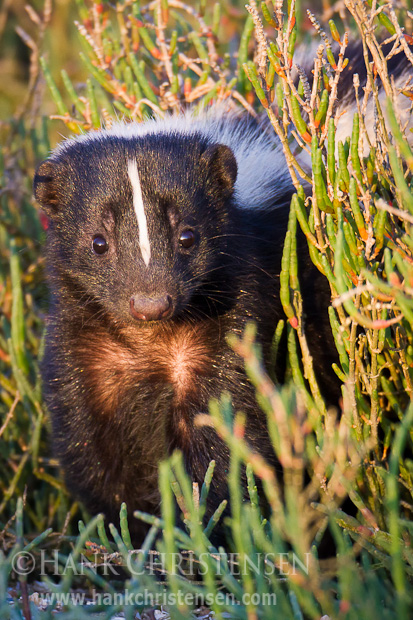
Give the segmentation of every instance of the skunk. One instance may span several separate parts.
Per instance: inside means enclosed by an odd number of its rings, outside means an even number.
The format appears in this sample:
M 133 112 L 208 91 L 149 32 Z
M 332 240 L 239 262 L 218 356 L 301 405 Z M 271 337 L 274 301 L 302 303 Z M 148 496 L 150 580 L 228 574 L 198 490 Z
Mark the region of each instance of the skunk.
M 282 251 L 293 189 L 279 143 L 271 131 L 249 115 L 216 106 L 195 116 L 192 112 L 142 123 L 121 124 L 107 130 L 94 131 L 63 142 L 37 170 L 34 181 L 34 194 L 50 219 L 47 235 L 46 261 L 51 297 L 42 370 L 45 400 L 51 416 L 55 451 L 63 468 L 68 488 L 94 513 L 103 512 L 110 521 L 117 522 L 121 502 L 126 502 L 130 513 L 137 509 L 159 515 L 160 503 L 157 481 L 158 462 L 179 448 L 191 479 L 201 484 L 210 460 L 217 461 L 207 511 L 207 518 L 227 495 L 228 449 L 212 428 L 196 425 L 196 414 L 207 413 L 210 398 L 220 398 L 223 391 L 231 393 L 234 409 L 246 412 L 246 441 L 273 465 L 277 464 L 266 427 L 265 415 L 257 404 L 254 389 L 246 378 L 243 363 L 226 342 L 228 333 L 242 334 L 247 321 L 255 321 L 264 364 L 268 364 L 274 328 L 284 315 L 279 297 L 279 279 Z M 331 297 L 326 282 L 314 268 L 303 241 L 299 241 L 300 276 L 307 336 L 320 382 L 326 394 L 339 390 L 331 365 L 337 357 L 326 310 Z M 141 543 L 146 527 L 133 519 L 130 523 L 134 544 Z M 282 378 L 286 352 L 281 350 L 276 374 Z
M 46 253 L 51 299 L 42 369 L 45 399 L 51 416 L 55 449 L 64 470 L 68 487 L 93 513 L 102 512 L 115 522 L 122 501 L 126 501 L 130 511 L 138 509 L 158 514 L 157 463 L 177 448 L 183 452 L 187 470 L 194 481 L 201 483 L 210 460 L 217 462 L 210 498 L 211 510 L 226 496 L 227 448 L 212 429 L 195 425 L 196 415 L 208 412 L 208 401 L 226 391 L 232 394 L 234 408 L 246 412 L 246 440 L 274 465 L 275 459 L 266 428 L 265 415 L 257 405 L 254 390 L 246 378 L 242 361 L 227 344 L 227 333 L 242 334 L 247 321 L 255 320 L 264 361 L 268 361 L 274 326 L 284 316 L 279 298 L 280 263 L 293 187 L 285 170 L 283 155 L 275 139 L 250 116 L 226 112 L 217 107 L 196 117 L 190 114 L 94 132 L 63 142 L 38 169 L 34 180 L 35 196 L 50 217 Z M 316 279 L 308 277 L 307 288 L 314 307 L 308 312 L 308 325 L 323 368 L 328 325 L 319 326 L 321 307 L 328 304 L 328 292 L 323 300 L 316 295 Z M 316 270 L 308 263 L 307 272 Z

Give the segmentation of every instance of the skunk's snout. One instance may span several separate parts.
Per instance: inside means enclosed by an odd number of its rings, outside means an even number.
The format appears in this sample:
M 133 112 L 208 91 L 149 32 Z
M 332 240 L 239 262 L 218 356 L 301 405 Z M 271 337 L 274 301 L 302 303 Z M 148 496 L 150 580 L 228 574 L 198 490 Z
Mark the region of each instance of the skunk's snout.
M 155 299 L 136 295 L 131 297 L 130 302 L 130 313 L 133 318 L 137 320 L 149 321 L 167 319 L 172 314 L 173 308 L 171 295 L 166 295 Z

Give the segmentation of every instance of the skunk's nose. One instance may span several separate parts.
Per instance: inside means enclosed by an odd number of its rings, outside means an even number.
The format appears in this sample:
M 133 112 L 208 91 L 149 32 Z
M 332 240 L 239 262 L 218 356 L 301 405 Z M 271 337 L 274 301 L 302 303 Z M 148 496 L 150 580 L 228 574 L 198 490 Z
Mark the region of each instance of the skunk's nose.
M 172 299 L 170 295 L 166 295 L 156 299 L 136 295 L 131 297 L 130 302 L 130 314 L 134 319 L 146 321 L 166 319 L 172 314 Z

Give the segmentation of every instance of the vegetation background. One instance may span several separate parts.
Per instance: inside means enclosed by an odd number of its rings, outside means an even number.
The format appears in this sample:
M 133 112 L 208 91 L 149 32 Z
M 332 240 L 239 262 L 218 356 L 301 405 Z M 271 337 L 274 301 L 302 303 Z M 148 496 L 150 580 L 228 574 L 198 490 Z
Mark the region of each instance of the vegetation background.
M 183 592 L 214 595 L 209 606 L 196 612 L 177 600 L 167 609 L 173 619 L 197 615 L 242 618 L 408 618 L 412 616 L 412 471 L 413 285 L 412 248 L 413 199 L 411 191 L 413 155 L 403 135 L 397 100 L 413 98 L 410 80 L 396 86 L 387 72 L 385 55 L 375 35 L 392 43 L 392 53 L 402 53 L 411 61 L 412 14 L 409 0 L 385 3 L 350 0 L 318 3 L 283 2 L 241 4 L 158 0 L 146 5 L 126 0 L 117 4 L 77 1 L 21 3 L 5 0 L 0 10 L 1 95 L 0 224 L 0 618 L 53 618 L 57 603 L 42 604 L 42 594 L 81 592 L 91 597 L 93 588 L 105 593 Z M 208 538 L 224 507 L 220 506 L 206 528 L 201 521 L 213 465 L 202 489 L 193 489 L 178 455 L 160 467 L 163 519 L 138 515 L 153 525 L 143 552 L 128 565 L 131 548 L 125 517 L 119 533 L 111 526 L 109 541 L 102 517 L 91 519 L 66 492 L 49 447 L 47 413 L 42 402 L 38 367 L 47 302 L 41 248 L 44 238 L 41 216 L 30 195 L 33 170 L 62 136 L 112 123 L 118 115 L 138 121 L 155 111 L 160 114 L 183 105 L 202 106 L 223 98 L 256 114 L 265 110 L 282 143 L 296 189 L 284 251 L 281 292 L 286 319 L 274 328 L 274 358 L 282 330 L 289 332 L 289 385 L 282 387 L 261 368 L 252 326 L 232 345 L 243 358 L 268 422 L 274 448 L 284 471 L 282 490 L 272 471 L 243 443 L 243 414 L 233 414 L 228 396 L 212 404 L 207 420 L 227 441 L 232 454 L 229 483 L 232 506 L 227 552 L 255 559 L 259 570 L 249 567 L 235 577 L 224 553 L 208 555 L 208 571 L 196 581 L 175 573 L 172 554 L 188 548 L 197 560 L 211 547 Z M 333 294 L 330 318 L 340 360 L 335 370 L 343 386 L 343 412 L 328 411 L 319 393 L 306 343 L 295 249 L 297 224 L 306 235 L 311 258 L 328 280 Z M 346 31 L 361 41 L 375 62 L 369 66 L 366 94 L 361 89 L 351 138 L 340 144 L 335 137 L 337 83 L 346 64 Z M 79 607 L 69 598 L 57 608 L 63 618 L 134 616 L 143 606 L 122 601 Z M 52 558 L 57 549 L 63 577 L 19 576 L 14 569 L 20 551 Z M 298 86 L 293 75 L 296 40 L 303 45 L 317 40 L 312 87 L 302 75 Z M 158 551 L 166 552 L 163 583 L 140 570 L 148 561 L 150 544 L 160 530 Z M 376 145 L 365 158 L 366 135 L 364 121 L 368 96 L 376 107 Z M 124 566 L 127 582 L 110 579 L 96 568 L 105 553 Z M 325 562 L 318 559 L 317 550 L 326 527 L 334 538 L 337 554 Z M 260 515 L 254 478 L 261 478 L 271 511 L 267 521 Z M 240 497 L 238 479 L 241 466 L 247 463 L 250 503 Z M 300 146 L 312 156 L 312 175 L 301 168 L 294 155 Z M 174 494 L 185 517 L 186 533 L 174 527 Z M 339 507 L 348 496 L 355 507 L 351 517 Z M 377 97 L 377 80 L 381 79 L 387 98 L 385 105 Z M 218 592 L 230 592 L 241 605 L 218 599 Z M 276 607 L 263 604 L 265 594 L 276 594 Z M 303 192 L 303 180 L 311 185 L 310 197 Z M 390 121 L 384 125 L 384 108 Z

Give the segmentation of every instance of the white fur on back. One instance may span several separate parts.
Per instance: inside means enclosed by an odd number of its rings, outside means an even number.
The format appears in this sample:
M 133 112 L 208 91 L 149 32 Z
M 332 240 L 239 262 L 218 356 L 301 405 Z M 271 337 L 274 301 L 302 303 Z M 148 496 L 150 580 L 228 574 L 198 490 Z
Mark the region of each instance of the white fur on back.
M 339 107 L 339 117 L 336 130 L 336 144 L 340 140 L 344 142 L 346 138 L 351 136 L 352 132 L 354 115 L 357 113 L 357 105 L 351 92 Z M 402 126 L 406 127 L 405 132 L 406 139 L 411 146 L 413 143 L 413 135 L 410 130 L 413 124 L 413 117 L 411 111 L 411 100 L 401 92 L 397 97 L 396 102 L 397 108 Z M 365 125 L 368 136 L 372 145 L 375 146 L 374 113 L 374 103 L 373 94 L 370 92 L 370 97 L 368 102 L 364 120 Z M 379 100 L 381 109 L 383 110 L 386 126 L 390 132 L 390 126 L 388 120 L 386 94 L 384 89 L 379 89 Z M 403 74 L 396 79 L 394 85 L 397 92 L 401 90 L 407 79 L 407 74 Z M 364 157 L 368 157 L 369 149 L 366 139 L 363 145 L 363 153 Z
M 291 181 L 280 143 L 270 127 L 266 130 L 261 126 L 253 126 L 246 115 L 229 110 L 225 106 L 215 106 L 196 115 L 192 112 L 168 116 L 164 119 L 155 118 L 141 123 L 132 122 L 115 124 L 111 129 L 94 131 L 68 140 L 60 144 L 55 151 L 56 155 L 62 154 L 75 142 L 90 143 L 103 140 L 107 137 L 115 137 L 123 140 L 127 140 L 151 134 L 186 135 L 201 134 L 211 142 L 230 146 L 235 156 L 238 167 L 238 172 L 235 188 L 237 203 L 242 208 L 260 209 L 273 208 L 278 198 L 283 202 L 285 193 L 291 186 Z

